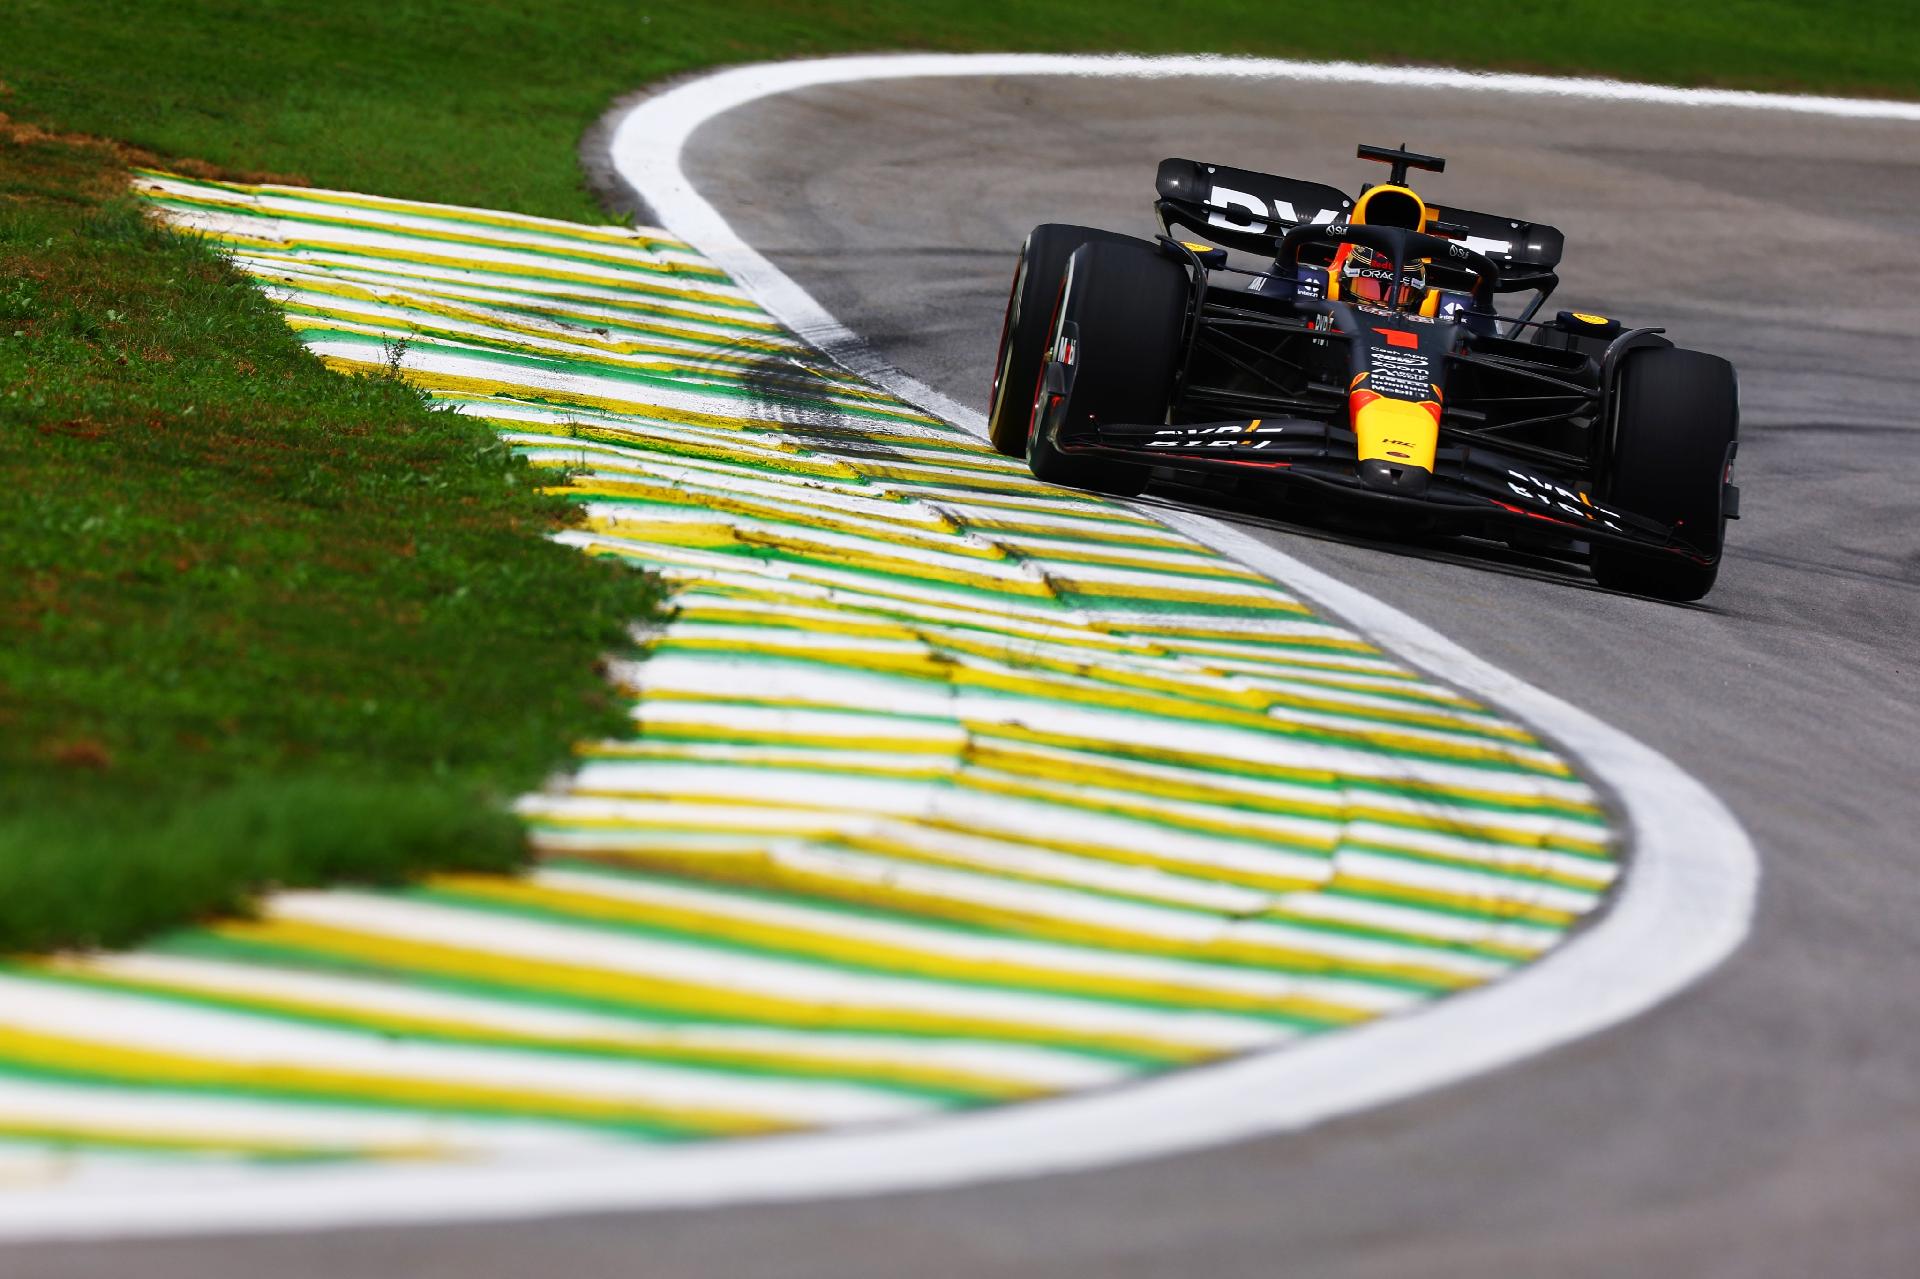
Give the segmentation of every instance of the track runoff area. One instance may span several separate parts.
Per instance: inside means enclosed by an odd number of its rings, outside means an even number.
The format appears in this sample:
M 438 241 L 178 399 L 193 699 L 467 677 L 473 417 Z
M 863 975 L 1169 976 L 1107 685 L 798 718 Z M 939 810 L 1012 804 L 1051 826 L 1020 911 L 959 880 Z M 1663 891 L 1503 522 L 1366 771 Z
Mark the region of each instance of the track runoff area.
M 629 110 L 612 138 L 615 167 L 672 229 L 628 231 L 333 192 L 209 184 L 149 173 L 139 187 L 164 217 L 223 243 L 320 357 L 349 374 L 398 369 L 453 410 L 478 415 L 584 508 L 565 541 L 660 573 L 674 588 L 672 616 L 613 677 L 635 706 L 631 738 L 582 745 L 579 771 L 521 803 L 541 856 L 520 878 L 442 877 L 402 890 L 281 894 L 252 919 L 173 934 L 137 952 L 14 962 L 0 976 L 0 1238 L 262 1230 L 863 1193 L 1074 1168 L 1285 1129 L 1432 1087 L 1613 1023 L 1676 990 L 1727 954 L 1743 935 L 1757 872 L 1747 840 L 1719 802 L 1649 749 L 1471 656 L 1406 616 L 1204 517 L 1159 515 L 1040 484 L 979 441 L 979 417 L 892 371 L 733 233 L 678 172 L 679 149 L 702 120 L 771 92 L 880 75 L 1193 74 L 1193 61 L 902 57 L 748 67 L 687 84 Z M 1207 73 L 1347 76 L 1352 70 L 1206 60 Z

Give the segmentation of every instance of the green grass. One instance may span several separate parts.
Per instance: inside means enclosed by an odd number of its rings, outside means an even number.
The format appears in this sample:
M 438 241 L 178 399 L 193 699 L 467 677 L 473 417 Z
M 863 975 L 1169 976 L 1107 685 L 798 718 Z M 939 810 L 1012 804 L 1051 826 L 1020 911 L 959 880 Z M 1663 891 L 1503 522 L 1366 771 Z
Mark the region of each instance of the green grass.
M 0 122 L 0 951 L 125 940 L 198 915 L 241 908 L 258 887 L 515 864 L 523 838 L 501 802 L 565 758 L 568 742 L 622 726 L 593 664 L 655 600 L 648 581 L 549 544 L 539 535 L 567 517 L 477 425 L 428 409 L 394 380 L 337 378 L 303 352 L 264 300 L 204 247 L 159 233 L 119 193 L 126 153 Z M 661 77 L 722 62 L 882 48 L 1215 51 L 1591 73 L 1665 82 L 1920 97 L 1920 28 L 1903 2 L 1731 0 L 1705 7 L 1641 0 L 1418 4 L 1355 0 L 1336 6 L 1229 0 L 1180 7 L 1092 0 L 885 3 L 338 0 L 322 5 L 266 0 L 8 0 L 0 6 L 0 108 L 19 120 L 116 139 L 157 156 L 353 189 L 577 218 L 598 216 L 573 160 L 578 137 L 616 95 Z
M 0 13 L 0 74 L 16 91 L 4 110 L 219 164 L 304 175 L 315 183 L 567 217 L 594 215 L 573 159 L 576 138 L 614 96 L 666 75 L 720 62 L 887 48 L 1190 51 L 1272 54 L 1595 73 L 1672 83 L 1920 96 L 1920 30 L 1909 0 L 1720 0 L 1708 5 L 1656 0 L 1461 0 L 1448 4 L 1345 0 L 1337 5 L 1231 0 L 1170 6 L 1097 0 L 829 2 L 825 0 L 740 0 L 726 4 L 665 0 L 470 0 L 332 0 L 324 4 L 263 0 L 7 0 Z
M 509 867 L 523 842 L 503 803 L 564 758 L 571 739 L 621 729 L 624 717 L 594 666 L 655 603 L 648 579 L 543 539 L 572 508 L 535 492 L 535 481 L 478 422 L 427 408 L 419 394 L 392 378 L 342 378 L 304 351 L 267 301 L 201 243 L 163 233 L 116 187 L 113 157 L 93 146 L 18 137 L 0 144 L 0 650 L 0 950 L 126 940 L 163 924 L 241 905 L 253 886 L 401 876 L 430 866 Z

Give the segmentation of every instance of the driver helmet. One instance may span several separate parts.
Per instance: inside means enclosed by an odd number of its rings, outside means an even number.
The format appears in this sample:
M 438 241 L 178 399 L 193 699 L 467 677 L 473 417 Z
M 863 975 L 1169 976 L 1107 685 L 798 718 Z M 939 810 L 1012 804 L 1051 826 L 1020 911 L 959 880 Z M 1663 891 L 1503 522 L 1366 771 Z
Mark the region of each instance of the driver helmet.
M 1424 297 L 1426 289 L 1425 265 L 1418 261 L 1405 263 L 1402 268 L 1396 298 L 1392 278 L 1392 264 L 1389 256 L 1364 245 L 1350 244 L 1342 246 L 1339 267 L 1341 296 L 1371 302 L 1385 306 L 1416 306 Z

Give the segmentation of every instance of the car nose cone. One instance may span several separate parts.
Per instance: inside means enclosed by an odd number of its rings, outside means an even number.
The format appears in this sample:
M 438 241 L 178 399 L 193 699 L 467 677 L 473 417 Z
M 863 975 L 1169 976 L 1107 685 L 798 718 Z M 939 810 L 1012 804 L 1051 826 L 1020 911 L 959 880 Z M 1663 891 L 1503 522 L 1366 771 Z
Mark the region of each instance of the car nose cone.
M 1358 472 L 1361 481 L 1372 489 L 1412 496 L 1425 494 L 1432 477 L 1431 472 L 1421 466 L 1370 459 L 1359 463 Z

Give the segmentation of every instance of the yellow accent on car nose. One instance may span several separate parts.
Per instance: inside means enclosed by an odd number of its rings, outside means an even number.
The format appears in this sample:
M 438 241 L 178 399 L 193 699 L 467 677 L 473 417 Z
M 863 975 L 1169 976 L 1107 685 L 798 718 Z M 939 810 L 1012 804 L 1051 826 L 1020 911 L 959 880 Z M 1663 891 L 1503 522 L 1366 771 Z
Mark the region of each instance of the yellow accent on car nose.
M 1433 468 L 1438 434 L 1437 418 L 1420 403 L 1380 397 L 1360 406 L 1354 416 L 1354 427 L 1358 440 L 1358 459 L 1363 462 L 1376 459 L 1399 465 L 1417 466 L 1430 472 Z

